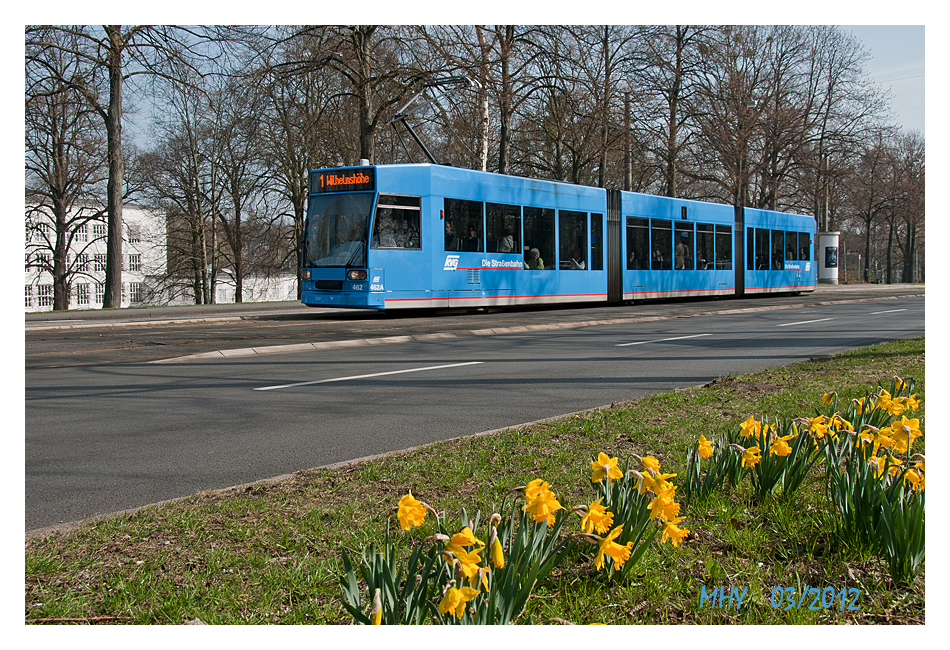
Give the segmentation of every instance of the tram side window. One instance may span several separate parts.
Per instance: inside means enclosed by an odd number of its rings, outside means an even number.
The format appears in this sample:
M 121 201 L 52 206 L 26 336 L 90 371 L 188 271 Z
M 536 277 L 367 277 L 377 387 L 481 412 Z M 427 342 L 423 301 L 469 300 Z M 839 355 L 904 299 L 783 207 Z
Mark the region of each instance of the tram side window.
M 800 257 L 798 258 L 802 261 L 807 261 L 811 260 L 811 245 L 809 233 L 800 232 L 798 235 L 798 244 Z
M 626 254 L 627 258 L 626 269 L 631 270 L 650 270 L 649 245 L 649 223 L 648 219 L 627 216 L 627 247 Z
M 541 208 L 525 207 L 523 211 L 524 219 L 524 243 L 523 247 L 525 268 L 529 270 L 550 270 L 555 268 L 555 210 L 547 208 Z M 540 254 L 535 258 L 531 253 L 532 249 L 537 249 Z
M 476 201 L 446 198 L 444 202 L 445 210 L 446 234 L 446 250 L 459 250 L 473 252 L 484 252 L 483 239 L 483 203 Z M 456 236 L 457 240 L 453 240 L 449 233 L 449 228 Z M 454 243 L 458 248 L 447 248 Z
M 673 247 L 672 242 L 672 226 L 670 220 L 653 219 L 651 222 L 651 270 L 670 270 L 673 268 L 672 251 Z
M 715 225 L 715 244 L 716 270 L 732 270 L 732 226 Z
M 375 249 L 383 249 L 387 248 L 421 250 L 420 224 L 421 210 L 421 198 L 416 196 L 389 195 L 381 194 L 378 199 L 371 247 Z
M 693 244 L 694 246 L 693 224 L 689 222 L 676 222 L 675 227 L 674 262 L 675 269 L 682 270 L 694 270 Z
M 487 229 L 487 242 L 488 252 L 521 254 L 521 206 L 516 206 L 491 203 L 486 203 Z
M 790 261 L 796 261 L 800 258 L 797 250 L 798 238 L 798 233 L 794 232 L 785 232 L 785 260 Z
M 587 213 L 561 210 L 558 213 L 559 261 L 559 270 L 587 270 Z
M 592 270 L 603 270 L 603 214 L 590 213 L 590 249 L 591 253 L 588 268 Z
M 769 253 L 770 249 L 769 230 L 756 228 L 755 231 L 755 270 L 769 270 Z
M 696 247 L 696 253 L 697 269 L 715 269 L 714 246 L 714 229 L 712 224 L 704 224 L 700 223 L 696 225 L 697 234 Z
M 772 242 L 772 261 L 771 270 L 784 270 L 784 231 L 771 230 Z

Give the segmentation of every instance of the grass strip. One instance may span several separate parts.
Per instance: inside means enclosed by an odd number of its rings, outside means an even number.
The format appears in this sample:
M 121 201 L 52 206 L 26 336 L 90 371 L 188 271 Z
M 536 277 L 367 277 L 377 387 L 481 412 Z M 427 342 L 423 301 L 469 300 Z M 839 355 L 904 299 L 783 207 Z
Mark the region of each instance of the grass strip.
M 822 394 L 835 389 L 842 400 L 860 397 L 896 376 L 916 379 L 919 399 L 924 401 L 924 338 L 883 344 L 761 372 L 720 378 L 702 387 L 649 396 L 547 422 L 485 436 L 457 439 L 340 468 L 302 471 L 285 480 L 196 496 L 83 525 L 79 529 L 25 541 L 25 622 L 34 623 L 179 624 L 197 619 L 210 624 L 345 624 L 351 621 L 338 600 L 343 546 L 357 555 L 364 544 L 381 542 L 391 508 L 407 492 L 456 518 L 462 508 L 487 515 L 498 509 L 507 490 L 539 477 L 550 483 L 566 507 L 591 501 L 588 461 L 601 450 L 623 462 L 633 454 L 656 456 L 665 471 L 685 472 L 686 449 L 701 436 L 735 427 L 749 416 L 815 416 Z M 527 612 L 535 622 L 633 624 L 721 624 L 924 623 L 924 572 L 911 586 L 894 587 L 880 561 L 831 544 L 824 515 L 822 477 L 815 475 L 791 499 L 757 502 L 747 483 L 728 493 L 715 494 L 683 510 L 691 534 L 677 550 L 668 544 L 651 549 L 623 582 L 606 585 L 586 557 L 566 560 L 529 601 Z M 809 609 L 812 599 L 786 610 L 781 597 L 776 608 L 772 597 L 775 586 L 797 587 L 797 595 L 806 587 L 858 590 L 857 611 L 834 605 Z M 714 588 L 746 590 L 742 608 L 714 606 L 708 598 Z M 428 523 L 411 536 L 421 538 L 431 533 Z

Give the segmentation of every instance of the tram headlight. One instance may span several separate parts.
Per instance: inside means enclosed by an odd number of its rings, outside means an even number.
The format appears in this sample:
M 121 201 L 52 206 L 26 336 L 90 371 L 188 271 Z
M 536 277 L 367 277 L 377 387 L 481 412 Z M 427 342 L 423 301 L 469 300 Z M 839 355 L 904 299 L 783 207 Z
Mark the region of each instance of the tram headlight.
M 367 279 L 367 271 L 363 270 L 350 270 L 347 274 L 347 279 L 354 281 L 361 281 Z
M 301 279 L 305 280 L 310 279 L 311 274 L 309 270 L 304 268 L 301 272 Z

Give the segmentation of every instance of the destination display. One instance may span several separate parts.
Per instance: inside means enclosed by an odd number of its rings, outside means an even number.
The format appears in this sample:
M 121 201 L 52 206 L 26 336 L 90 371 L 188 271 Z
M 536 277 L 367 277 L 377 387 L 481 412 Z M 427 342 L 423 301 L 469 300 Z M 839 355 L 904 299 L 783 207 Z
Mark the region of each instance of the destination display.
M 316 193 L 363 191 L 375 191 L 375 169 L 371 168 L 366 169 L 326 171 L 313 171 L 311 174 L 310 193 Z

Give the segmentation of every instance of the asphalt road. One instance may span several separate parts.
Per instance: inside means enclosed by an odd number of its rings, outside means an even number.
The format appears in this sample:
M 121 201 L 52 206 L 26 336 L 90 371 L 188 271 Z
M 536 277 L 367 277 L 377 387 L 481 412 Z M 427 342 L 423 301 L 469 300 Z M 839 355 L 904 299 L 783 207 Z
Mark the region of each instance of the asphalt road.
M 26 531 L 34 530 L 195 493 L 554 416 L 679 387 L 699 385 L 720 376 L 781 365 L 882 341 L 924 334 L 923 287 L 867 288 L 849 291 L 842 287 L 803 296 L 705 302 L 677 302 L 602 308 L 439 315 L 425 314 L 381 315 L 302 310 L 293 303 L 255 314 L 235 306 L 209 315 L 198 310 L 145 314 L 87 314 L 28 319 L 26 334 Z

